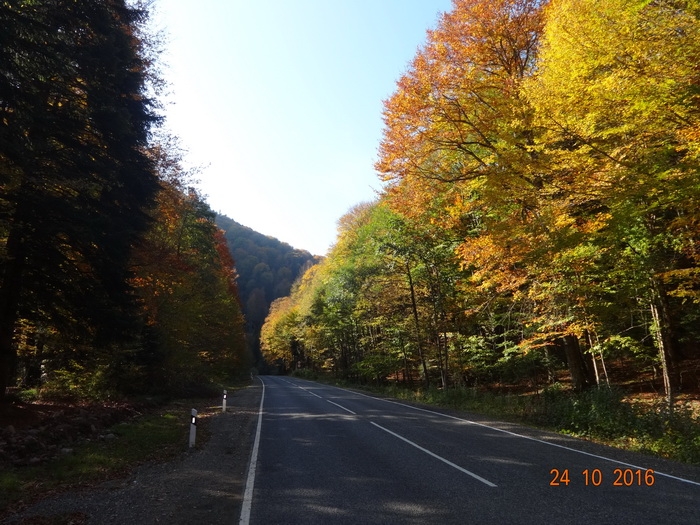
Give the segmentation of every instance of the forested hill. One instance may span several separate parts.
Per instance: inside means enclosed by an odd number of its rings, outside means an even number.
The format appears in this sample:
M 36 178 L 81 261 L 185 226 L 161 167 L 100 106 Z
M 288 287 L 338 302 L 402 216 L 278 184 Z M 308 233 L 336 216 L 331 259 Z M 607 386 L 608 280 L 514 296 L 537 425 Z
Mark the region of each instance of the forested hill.
M 246 337 L 255 361 L 260 359 L 259 334 L 273 300 L 289 295 L 292 283 L 312 265 L 318 262 L 320 258 L 304 250 L 299 250 L 273 237 L 267 236 L 241 224 L 224 215 L 217 215 L 216 224 L 224 231 L 229 248 L 234 259 L 238 277 L 237 281 L 244 314 L 246 319 Z

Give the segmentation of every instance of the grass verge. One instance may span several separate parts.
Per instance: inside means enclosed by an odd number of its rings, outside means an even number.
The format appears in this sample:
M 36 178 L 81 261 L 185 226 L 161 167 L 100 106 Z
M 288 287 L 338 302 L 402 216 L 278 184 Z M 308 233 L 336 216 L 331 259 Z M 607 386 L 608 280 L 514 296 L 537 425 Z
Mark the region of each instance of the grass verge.
M 386 395 L 443 407 L 471 411 L 591 440 L 600 443 L 692 464 L 700 464 L 700 422 L 688 405 L 677 405 L 671 414 L 662 403 L 635 403 L 625 399 L 622 391 L 612 388 L 602 387 L 575 394 L 554 385 L 535 395 L 503 395 L 471 389 L 425 390 L 403 392 L 395 388 L 390 388 Z
M 207 400 L 180 400 L 148 412 L 132 420 L 120 423 L 110 428 L 108 432 L 114 435 L 113 439 L 88 441 L 75 446 L 72 453 L 63 455 L 45 464 L 17 467 L 0 470 L 0 518 L 7 512 L 49 494 L 124 476 L 135 466 L 150 461 L 166 461 L 187 450 L 191 407 L 212 403 Z M 198 426 L 197 446 L 201 446 L 207 439 L 206 425 Z M 204 417 L 213 410 L 209 407 L 199 411 Z

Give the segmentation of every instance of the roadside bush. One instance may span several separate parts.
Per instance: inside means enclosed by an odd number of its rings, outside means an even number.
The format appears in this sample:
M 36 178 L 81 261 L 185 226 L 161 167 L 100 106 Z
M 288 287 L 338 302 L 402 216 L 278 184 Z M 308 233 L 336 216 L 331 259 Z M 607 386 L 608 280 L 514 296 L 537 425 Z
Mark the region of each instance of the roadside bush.
M 83 365 L 73 361 L 69 365 L 51 372 L 39 391 L 40 397 L 46 399 L 73 401 L 83 400 L 98 401 L 108 399 L 111 393 L 107 385 L 104 368 L 89 372 Z
M 690 463 L 700 464 L 700 420 L 694 416 L 690 406 L 677 406 L 670 415 L 664 402 L 660 402 L 656 405 L 644 408 L 638 408 L 637 426 L 634 433 L 629 440 L 630 448 L 642 452 L 646 452 Z
M 565 390 L 558 383 L 544 389 L 541 406 L 535 408 L 532 418 L 535 423 L 576 435 L 607 439 L 611 439 L 626 435 L 632 432 L 635 426 L 636 415 L 634 407 L 623 401 L 623 395 L 621 391 L 603 387 L 595 388 L 579 393 L 572 393 Z
M 670 415 L 663 400 L 654 405 L 629 403 L 624 398 L 622 389 L 600 387 L 577 393 L 572 392 L 564 385 L 556 383 L 547 387 L 538 395 L 504 395 L 475 388 L 454 388 L 450 389 L 428 388 L 414 389 L 396 384 L 363 388 L 384 395 L 403 400 L 469 411 L 531 424 L 567 434 L 589 438 L 622 448 L 655 455 L 689 463 L 700 464 L 700 418 L 694 417 L 691 406 L 677 406 Z
M 291 374 L 291 376 L 309 380 L 316 380 L 319 378 L 319 374 L 310 369 L 304 368 L 295 370 Z

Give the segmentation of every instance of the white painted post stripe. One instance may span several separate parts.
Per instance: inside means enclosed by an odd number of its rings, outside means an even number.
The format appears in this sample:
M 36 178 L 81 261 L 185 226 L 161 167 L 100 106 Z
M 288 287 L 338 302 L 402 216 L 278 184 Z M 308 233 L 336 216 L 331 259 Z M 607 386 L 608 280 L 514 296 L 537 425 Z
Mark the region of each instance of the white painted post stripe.
M 193 408 L 191 412 L 189 439 L 189 447 L 192 448 L 195 446 L 196 440 L 196 434 L 197 426 L 196 428 L 197 420 L 197 410 Z
M 261 427 L 263 412 L 263 408 L 265 393 L 265 383 L 259 375 L 258 377 L 262 384 L 262 394 L 259 409 L 258 419 L 256 433 L 250 462 L 248 472 L 242 508 L 239 523 L 241 525 L 249 525 L 252 504 L 253 492 L 255 479 L 257 460 L 261 431 Z
M 373 425 L 401 440 L 409 444 L 427 454 L 466 474 L 491 487 L 498 487 L 495 484 L 485 479 L 470 471 L 465 469 L 446 459 L 428 450 L 400 435 L 374 422 L 369 422 Z

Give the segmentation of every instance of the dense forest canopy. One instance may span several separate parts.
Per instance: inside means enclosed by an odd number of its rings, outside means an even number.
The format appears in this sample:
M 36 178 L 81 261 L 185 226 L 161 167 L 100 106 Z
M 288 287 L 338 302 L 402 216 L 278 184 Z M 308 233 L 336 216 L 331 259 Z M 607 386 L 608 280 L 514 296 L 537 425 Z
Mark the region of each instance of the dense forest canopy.
M 676 394 L 698 386 L 700 295 L 700 4 L 694 0 L 454 0 L 452 10 L 442 16 L 384 104 L 384 131 L 375 168 L 386 185 L 375 202 L 358 204 L 339 221 L 337 243 L 323 260 L 253 231 L 224 216 L 217 217 L 190 183 L 177 142 L 159 130 L 157 51 L 145 28 L 147 8 L 120 0 L 73 2 L 15 0 L 0 2 L 0 316 L 0 397 L 13 385 L 38 386 L 68 397 L 187 392 L 251 369 L 311 369 L 361 381 L 418 383 L 438 387 L 540 385 L 564 380 L 576 390 L 647 376 L 672 408 Z
M 230 256 L 208 206 L 187 183 L 174 142 L 157 133 L 161 118 L 156 96 L 159 85 L 153 45 L 144 29 L 148 14 L 147 8 L 120 0 L 73 2 L 11 0 L 0 3 L 0 269 L 0 400 L 10 385 L 42 386 L 66 397 L 105 397 L 127 393 L 178 392 L 248 369 L 243 323 Z
M 452 11 L 444 14 L 384 105 L 384 133 L 375 167 L 387 186 L 377 202 L 357 206 L 341 220 L 337 242 L 327 258 L 296 282 L 289 296 L 274 302 L 262 332 L 262 351 L 269 361 L 282 361 L 286 367 L 333 371 L 338 376 L 380 382 L 388 379 L 451 386 L 546 384 L 566 376 L 576 391 L 652 372 L 669 405 L 683 388 L 697 388 L 697 371 L 685 363 L 698 363 L 700 335 L 700 164 L 700 4 L 696 1 L 550 0 L 454 0 Z

